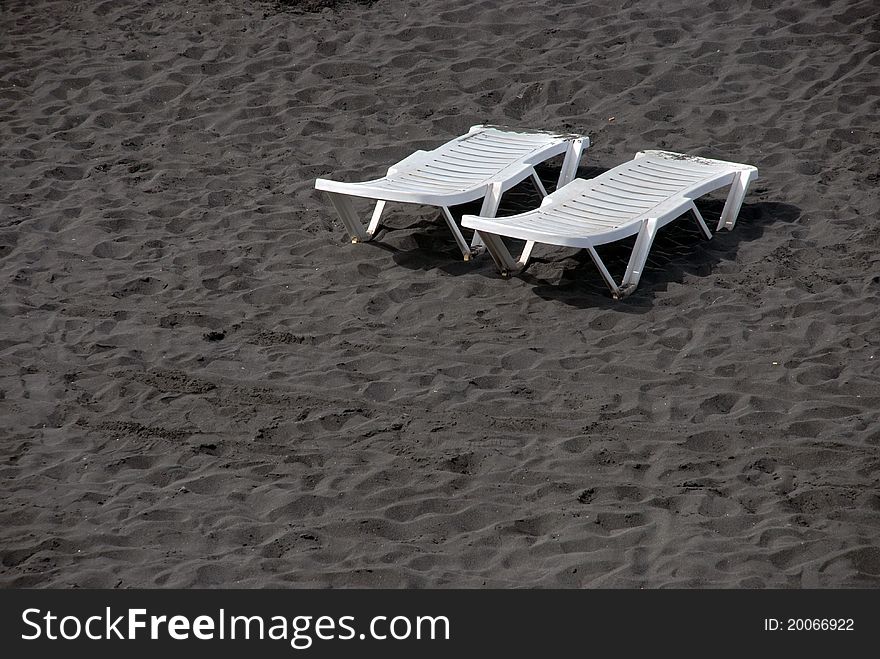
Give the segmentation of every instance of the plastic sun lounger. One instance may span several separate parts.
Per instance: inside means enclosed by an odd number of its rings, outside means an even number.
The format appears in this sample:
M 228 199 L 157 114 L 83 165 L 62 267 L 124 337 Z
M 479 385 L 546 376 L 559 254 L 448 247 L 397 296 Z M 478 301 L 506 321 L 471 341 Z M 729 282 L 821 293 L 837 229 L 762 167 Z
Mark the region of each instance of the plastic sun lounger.
M 533 166 L 555 156 L 565 154 L 557 188 L 562 187 L 574 178 L 584 148 L 589 146 L 589 139 L 580 135 L 520 130 L 510 128 L 476 125 L 469 132 L 431 151 L 418 151 L 391 167 L 383 178 L 357 183 L 347 183 L 318 178 L 314 188 L 327 192 L 353 243 L 370 240 L 376 233 L 386 202 L 400 202 L 439 206 L 465 260 L 469 260 L 473 250 L 483 246 L 477 234 L 469 247 L 450 212 L 449 207 L 483 198 L 480 216 L 494 217 L 503 193 L 529 176 L 543 197 L 547 194 Z M 377 200 L 371 220 L 366 228 L 359 221 L 351 202 L 351 196 Z
M 476 230 L 504 277 L 521 269 L 527 264 L 534 242 L 586 249 L 616 300 L 629 295 L 637 286 L 655 236 L 660 228 L 687 213 L 692 215 L 707 239 L 713 236 L 692 200 L 712 191 L 730 185 L 730 190 L 716 229 L 733 229 L 750 182 L 757 178 L 757 169 L 753 166 L 690 156 L 676 153 L 650 150 L 637 153 L 634 159 L 589 180 L 577 179 L 545 198 L 537 210 L 497 219 L 471 215 L 463 216 L 462 225 Z M 616 283 L 595 250 L 596 246 L 633 236 L 637 238 L 621 285 Z M 519 260 L 515 261 L 502 241 L 501 235 L 527 241 Z

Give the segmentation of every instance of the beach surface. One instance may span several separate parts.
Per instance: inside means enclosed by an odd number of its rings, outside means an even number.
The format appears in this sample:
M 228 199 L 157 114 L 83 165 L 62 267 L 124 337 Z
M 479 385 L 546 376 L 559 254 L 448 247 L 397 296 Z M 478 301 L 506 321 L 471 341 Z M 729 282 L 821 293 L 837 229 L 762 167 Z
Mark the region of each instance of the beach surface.
M 880 20 L 875 0 L 568 2 L 379 0 L 375 2 L 9 2 L 0 13 L 0 587 L 877 587 L 880 580 Z M 635 295 L 613 302 L 586 253 L 543 246 L 523 275 L 502 280 L 488 257 L 465 263 L 436 209 L 391 204 L 376 242 L 352 245 L 314 178 L 371 179 L 414 150 L 433 148 L 480 123 L 584 133 L 592 140 L 578 175 L 589 178 L 651 147 L 752 164 L 760 170 L 735 229 L 705 241 L 689 221 L 662 230 Z M 539 203 L 525 184 L 504 197 L 502 215 Z M 613 273 L 625 268 L 628 243 L 602 250 Z M 710 224 L 719 216 L 723 194 L 699 204 Z M 560 164 L 540 170 L 550 189 Z

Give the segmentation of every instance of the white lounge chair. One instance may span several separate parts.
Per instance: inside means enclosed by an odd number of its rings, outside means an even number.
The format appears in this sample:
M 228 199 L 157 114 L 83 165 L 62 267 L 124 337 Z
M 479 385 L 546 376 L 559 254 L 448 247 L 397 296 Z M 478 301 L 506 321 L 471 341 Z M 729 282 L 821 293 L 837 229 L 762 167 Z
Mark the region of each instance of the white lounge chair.
M 533 166 L 557 155 L 566 154 L 557 187 L 568 184 L 574 177 L 584 148 L 590 145 L 588 138 L 579 135 L 519 130 L 508 128 L 479 125 L 471 128 L 469 132 L 431 151 L 418 151 L 391 167 L 384 178 L 357 183 L 347 183 L 318 178 L 314 187 L 328 194 L 353 243 L 370 240 L 376 233 L 385 204 L 389 201 L 439 206 L 465 260 L 470 260 L 473 248 L 481 246 L 477 235 L 469 248 L 449 210 L 450 206 L 485 198 L 480 211 L 481 216 L 494 217 L 503 193 L 529 176 L 541 194 L 546 197 L 546 192 Z M 358 219 L 351 203 L 351 196 L 378 200 L 366 229 Z
M 625 297 L 636 288 L 658 229 L 686 213 L 692 215 L 707 238 L 713 237 L 693 200 L 712 191 L 730 185 L 730 190 L 716 229 L 733 229 L 749 184 L 757 177 L 757 169 L 752 166 L 661 151 L 642 151 L 634 159 L 589 180 L 577 179 L 545 198 L 539 209 L 498 219 L 471 215 L 462 217 L 462 225 L 476 230 L 504 276 L 523 268 L 527 264 L 534 242 L 587 249 L 615 299 Z M 626 238 L 638 234 L 621 285 L 616 283 L 595 250 L 596 246 Z M 515 261 L 502 241 L 501 235 L 527 241 L 519 260 Z

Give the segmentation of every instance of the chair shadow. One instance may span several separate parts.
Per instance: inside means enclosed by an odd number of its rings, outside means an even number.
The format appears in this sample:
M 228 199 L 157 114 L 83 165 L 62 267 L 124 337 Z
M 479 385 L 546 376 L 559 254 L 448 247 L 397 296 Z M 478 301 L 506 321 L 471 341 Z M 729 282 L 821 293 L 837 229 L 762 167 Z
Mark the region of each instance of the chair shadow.
M 740 245 L 760 238 L 766 226 L 775 222 L 792 223 L 801 216 L 801 208 L 782 202 L 743 203 L 734 231 L 713 232 L 724 205 L 724 199 L 703 198 L 695 203 L 714 234 L 712 240 L 707 240 L 691 219 L 683 217 L 661 229 L 656 237 L 638 287 L 622 304 L 614 300 L 586 251 L 537 245 L 527 268 L 516 276 L 533 285 L 536 296 L 577 307 L 611 308 L 630 313 L 644 312 L 651 308 L 656 293 L 666 289 L 670 283 L 681 283 L 687 276 L 707 276 L 722 262 L 733 258 Z M 377 240 L 366 244 L 391 252 L 393 260 L 400 266 L 416 270 L 439 270 L 454 276 L 464 275 L 499 276 L 490 257 L 483 255 L 474 261 L 464 261 L 439 211 L 433 218 L 418 220 L 408 225 L 381 229 Z M 542 198 L 530 180 L 525 180 L 504 194 L 497 217 L 503 217 L 531 210 L 540 205 Z M 631 238 L 601 246 L 597 250 L 612 275 L 619 282 L 625 271 L 635 239 Z M 553 192 L 560 169 L 560 165 L 546 163 L 535 167 L 547 191 Z M 413 248 L 404 250 L 383 242 L 384 234 L 405 230 Z M 459 223 L 463 214 L 479 214 L 481 200 L 450 208 L 454 217 Z M 577 178 L 589 179 L 605 172 L 607 168 L 580 166 Z M 552 265 L 555 273 L 552 281 L 538 275 L 542 265 Z M 505 239 L 511 253 L 517 255 L 524 242 Z M 565 264 L 561 279 L 558 275 L 560 260 Z M 468 240 L 473 233 L 464 228 L 463 233 Z
M 552 282 L 529 273 L 535 264 L 551 262 L 539 254 L 519 277 L 535 286 L 534 293 L 545 299 L 558 301 L 578 308 L 595 307 L 613 308 L 627 313 L 640 313 L 650 309 L 657 292 L 665 290 L 670 283 L 682 283 L 686 277 L 705 276 L 713 272 L 721 262 L 732 260 L 741 244 L 759 239 L 768 225 L 776 222 L 793 223 L 802 215 L 801 208 L 782 202 L 743 203 L 734 231 L 713 232 L 712 240 L 706 239 L 691 219 L 685 216 L 661 229 L 655 239 L 638 287 L 622 304 L 614 300 L 587 252 L 567 250 L 566 260 L 573 262 L 573 267 L 566 267 L 559 282 Z M 636 238 L 631 238 L 598 247 L 597 251 L 613 276 L 619 282 L 625 270 Z M 724 200 L 696 200 L 697 206 L 710 228 L 714 229 L 724 205 Z

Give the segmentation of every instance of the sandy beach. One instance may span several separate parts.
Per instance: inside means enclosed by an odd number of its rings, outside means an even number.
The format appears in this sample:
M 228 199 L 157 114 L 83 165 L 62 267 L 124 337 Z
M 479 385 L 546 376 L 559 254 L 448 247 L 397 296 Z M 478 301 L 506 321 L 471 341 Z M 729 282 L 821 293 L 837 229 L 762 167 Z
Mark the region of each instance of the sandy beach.
M 880 15 L 875 0 L 557 2 L 377 0 L 370 2 L 101 1 L 93 3 L 9 0 L 0 14 L 0 587 L 324 587 L 828 588 L 880 586 Z M 649 148 L 754 164 L 760 171 L 735 229 L 705 241 L 688 221 L 662 230 L 635 295 L 614 302 L 586 253 L 543 246 L 523 275 L 503 280 L 488 257 L 465 263 L 436 208 L 391 204 L 376 242 L 353 245 L 314 179 L 369 180 L 414 150 L 433 148 L 481 123 L 583 133 L 592 139 L 578 174 L 587 179 Z M 538 196 L 525 184 L 504 197 L 501 215 L 536 206 Z M 623 270 L 631 242 L 602 248 L 612 271 Z M 724 196 L 699 204 L 707 220 L 717 219 Z M 539 170 L 551 189 L 559 163 Z

